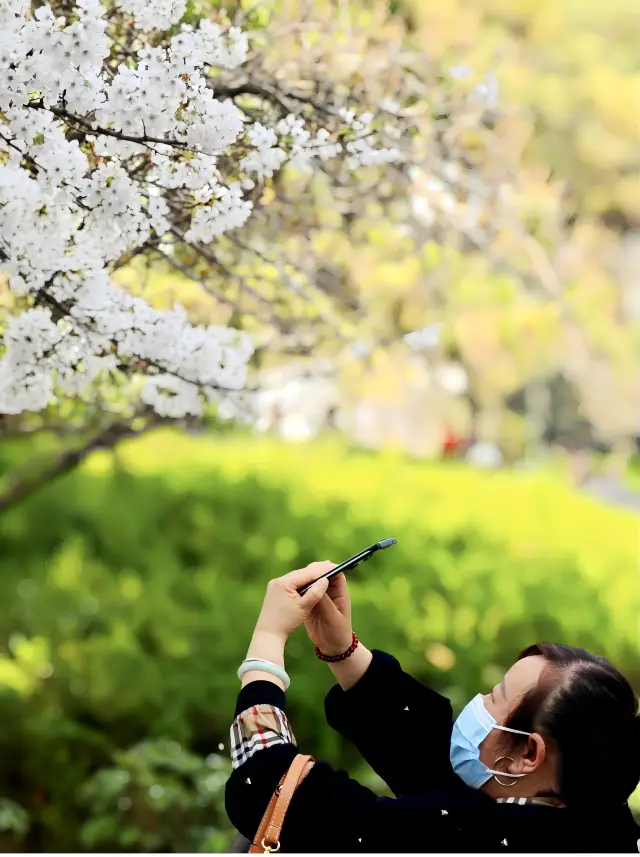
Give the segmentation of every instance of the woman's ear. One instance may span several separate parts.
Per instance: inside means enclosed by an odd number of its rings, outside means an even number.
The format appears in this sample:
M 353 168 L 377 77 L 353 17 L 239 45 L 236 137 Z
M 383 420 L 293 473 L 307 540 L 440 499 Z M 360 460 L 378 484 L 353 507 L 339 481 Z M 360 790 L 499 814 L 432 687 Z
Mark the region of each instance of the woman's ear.
M 531 774 L 541 767 L 547 756 L 546 744 L 542 736 L 537 733 L 533 733 L 517 755 L 513 754 L 513 761 L 510 761 L 507 769 L 507 773 L 518 774 Z

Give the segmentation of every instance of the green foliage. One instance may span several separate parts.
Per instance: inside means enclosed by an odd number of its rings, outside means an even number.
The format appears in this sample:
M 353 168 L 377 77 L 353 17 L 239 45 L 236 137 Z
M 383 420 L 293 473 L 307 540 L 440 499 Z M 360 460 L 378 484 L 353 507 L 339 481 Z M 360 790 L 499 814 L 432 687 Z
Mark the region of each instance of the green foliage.
M 29 817 L 27 812 L 12 800 L 5 798 L 0 798 L 0 834 L 13 833 L 21 840 L 28 833 L 29 827 Z
M 607 655 L 638 682 L 637 522 L 634 515 L 580 496 L 553 477 L 524 471 L 486 474 L 463 466 L 413 462 L 390 455 L 371 456 L 328 441 L 293 447 L 268 440 L 192 438 L 161 432 L 121 446 L 116 457 L 99 452 L 81 470 L 46 488 L 1 518 L 0 638 L 9 642 L 0 652 L 0 712 L 2 716 L 0 793 L 9 794 L 32 816 L 29 850 L 220 850 L 227 836 L 221 801 L 223 771 L 217 753 L 228 755 L 228 731 L 238 687 L 235 672 L 245 653 L 267 579 L 316 559 L 341 559 L 384 536 L 397 536 L 398 545 L 353 574 L 354 626 L 366 644 L 394 652 L 410 672 L 451 696 L 456 707 L 496 679 L 524 646 L 542 638 L 582 645 Z M 292 721 L 300 747 L 351 768 L 357 756 L 323 725 L 322 697 L 331 683 L 327 670 L 314 659 L 303 630 L 290 640 L 286 661 L 293 680 L 288 696 Z
M 30 820 L 29 815 L 22 806 L 8 798 L 0 797 L 0 852 L 5 853 L 19 850 L 23 850 L 24 842 L 30 828 Z
M 177 741 L 158 740 L 142 742 L 128 751 L 114 753 L 114 766 L 98 770 L 82 787 L 79 794 L 81 804 L 89 810 L 90 816 L 80 831 L 80 842 L 85 850 L 160 852 L 164 851 L 193 852 L 221 851 L 227 843 L 226 830 L 228 826 L 221 814 L 224 786 L 231 769 L 230 762 L 219 754 L 212 754 L 205 760 L 185 750 Z

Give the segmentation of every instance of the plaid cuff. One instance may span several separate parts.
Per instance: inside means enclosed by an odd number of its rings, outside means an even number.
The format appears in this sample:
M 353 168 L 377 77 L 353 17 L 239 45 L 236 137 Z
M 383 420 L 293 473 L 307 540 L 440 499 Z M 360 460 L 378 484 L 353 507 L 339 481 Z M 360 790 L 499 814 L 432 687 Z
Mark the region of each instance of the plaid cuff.
M 259 704 L 243 711 L 236 718 L 231 727 L 231 752 L 233 769 L 240 767 L 258 751 L 279 744 L 289 744 L 296 745 L 296 741 L 285 713 L 277 707 L 266 704 Z

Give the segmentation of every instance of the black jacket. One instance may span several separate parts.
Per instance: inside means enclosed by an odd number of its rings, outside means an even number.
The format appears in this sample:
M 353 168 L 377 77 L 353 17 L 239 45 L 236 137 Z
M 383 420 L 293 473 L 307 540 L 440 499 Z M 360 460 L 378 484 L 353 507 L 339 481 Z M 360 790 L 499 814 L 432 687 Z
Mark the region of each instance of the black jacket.
M 626 804 L 606 812 L 596 805 L 587 813 L 544 805 L 497 803 L 480 791 L 467 787 L 453 772 L 448 758 L 453 717 L 449 701 L 403 672 L 397 660 L 384 653 L 375 651 L 372 663 L 360 681 L 348 692 L 334 686 L 327 696 L 325 706 L 328 723 L 357 746 L 362 755 L 397 797 L 380 797 L 324 762 L 318 762 L 294 795 L 281 833 L 282 852 L 507 852 L 640 852 L 640 830 Z M 253 838 L 272 793 L 297 751 L 292 745 L 281 744 L 260 751 L 233 772 L 226 786 L 226 809 L 232 823 L 245 836 Z M 239 693 L 236 714 L 262 702 L 285 709 L 285 695 L 273 683 L 258 681 L 248 685 Z

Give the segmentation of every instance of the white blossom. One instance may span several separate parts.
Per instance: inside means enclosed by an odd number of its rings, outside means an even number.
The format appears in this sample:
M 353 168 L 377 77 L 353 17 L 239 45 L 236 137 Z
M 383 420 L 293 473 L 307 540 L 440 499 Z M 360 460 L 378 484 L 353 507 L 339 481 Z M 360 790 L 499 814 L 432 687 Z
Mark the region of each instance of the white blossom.
M 464 65 L 458 65 L 448 69 L 451 76 L 457 79 L 466 79 L 470 78 L 473 74 L 473 70 L 471 67 Z
M 400 104 L 396 100 L 391 98 L 387 98 L 382 100 L 379 105 L 380 109 L 387 112 L 395 115 L 399 112 L 400 108 Z
M 250 120 L 231 99 L 216 97 L 217 71 L 238 68 L 248 57 L 248 35 L 237 27 L 223 28 L 207 18 L 195 26 L 181 24 L 187 0 L 119 0 L 108 6 L 99 0 L 79 0 L 70 7 L 52 2 L 33 9 L 27 0 L 0 0 L 0 271 L 22 307 L 7 322 L 0 341 L 0 414 L 42 410 L 59 395 L 90 397 L 93 383 L 115 377 L 161 415 L 175 417 L 200 413 L 207 402 L 216 402 L 226 414 L 238 414 L 253 346 L 247 335 L 226 327 L 191 325 L 182 306 L 160 311 L 114 284 L 110 275 L 114 266 L 158 243 L 170 255 L 178 238 L 198 247 L 244 225 L 252 213 L 251 189 L 287 164 L 305 170 L 344 152 L 339 139 L 343 127 L 309 128 L 301 117 L 290 114 L 271 126 Z M 372 114 L 345 113 L 347 164 L 383 163 L 395 157 L 394 150 L 378 148 Z
M 244 225 L 251 213 L 252 203 L 243 198 L 241 186 L 236 182 L 228 188 L 220 187 L 216 194 L 217 198 L 208 205 L 204 205 L 198 208 L 192 220 L 191 226 L 185 236 L 187 241 L 196 241 L 202 243 L 209 243 L 214 238 L 234 228 Z
M 178 23 L 186 11 L 186 0 L 155 0 L 151 2 L 147 0 L 118 0 L 117 4 L 119 8 L 133 15 L 136 24 L 142 31 L 161 30 L 167 30 L 174 24 Z
M 401 156 L 400 151 L 394 148 L 375 148 L 375 135 L 373 131 L 372 124 L 374 117 L 370 112 L 363 113 L 358 118 L 353 111 L 342 110 L 341 115 L 346 124 L 353 130 L 355 136 L 346 143 L 345 148 L 348 154 L 346 161 L 348 167 L 352 169 L 362 166 L 390 163 L 400 160 Z
M 248 138 L 255 148 L 255 152 L 248 155 L 240 162 L 240 166 L 247 172 L 253 172 L 258 173 L 260 177 L 271 177 L 282 164 L 286 158 L 286 152 L 278 146 L 278 138 L 274 130 L 264 127 L 261 123 L 257 123 L 246 132 Z
M 331 142 L 329 133 L 326 129 L 320 128 L 314 138 L 304 126 L 304 120 L 290 113 L 286 118 L 280 120 L 276 127 L 276 131 L 282 136 L 290 138 L 290 154 L 289 161 L 292 167 L 301 170 L 309 170 L 312 166 L 312 159 L 317 158 L 323 161 L 336 156 L 343 150 L 340 142 Z
M 248 36 L 239 27 L 231 27 L 225 32 L 217 24 L 205 18 L 196 31 L 185 26 L 179 34 L 172 38 L 170 46 L 171 57 L 174 63 L 182 63 L 185 72 L 190 73 L 207 64 L 218 68 L 233 69 L 243 64 L 247 58 L 248 48 Z
M 418 330 L 406 334 L 403 339 L 412 349 L 417 351 L 430 349 L 436 347 L 440 340 L 441 324 L 435 323 Z
M 499 100 L 499 88 L 496 76 L 494 72 L 489 72 L 486 76 L 485 80 L 476 86 L 474 92 L 485 104 L 488 109 L 493 110 L 498 106 Z
M 195 384 L 183 381 L 171 374 L 164 374 L 148 378 L 141 392 L 141 400 L 146 404 L 152 406 L 159 415 L 167 417 L 178 417 L 188 414 L 198 415 L 203 411 L 198 388 Z

